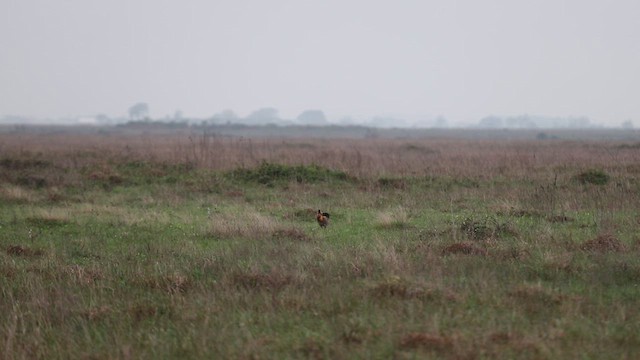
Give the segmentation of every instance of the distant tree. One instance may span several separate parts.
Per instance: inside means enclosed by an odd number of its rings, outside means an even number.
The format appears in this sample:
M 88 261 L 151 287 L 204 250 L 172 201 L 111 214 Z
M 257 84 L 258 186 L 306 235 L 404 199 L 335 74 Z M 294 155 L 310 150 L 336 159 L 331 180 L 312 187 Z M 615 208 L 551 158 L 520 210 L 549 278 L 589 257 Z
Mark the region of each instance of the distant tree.
M 389 116 L 375 116 L 370 119 L 368 125 L 376 127 L 385 127 L 390 128 L 397 127 L 406 126 L 407 122 L 406 120 Z
M 503 126 L 503 122 L 502 118 L 495 116 L 490 116 L 483 118 L 479 121 L 478 126 L 484 128 L 499 128 Z
M 579 117 L 577 118 L 569 118 L 568 122 L 568 126 L 572 128 L 586 128 L 590 126 L 590 119 L 586 117 Z
M 216 114 L 211 117 L 212 123 L 232 123 L 236 122 L 239 118 L 236 113 L 232 110 L 228 109 Z
M 447 128 L 448 124 L 447 120 L 444 116 L 440 115 L 435 119 L 434 127 L 439 128 Z
M 130 107 L 128 111 L 129 112 L 129 116 L 131 120 L 140 120 L 148 117 L 149 112 L 149 108 L 148 104 L 143 102 L 139 102 Z
M 112 121 L 107 115 L 103 114 L 99 114 L 95 116 L 97 122 L 101 124 L 108 124 L 112 122 Z
M 521 116 L 509 117 L 504 120 L 505 124 L 505 127 L 512 128 L 537 128 L 535 121 L 528 115 L 519 115 Z
M 350 116 L 346 116 L 338 120 L 338 123 L 342 125 L 353 125 L 358 123 L 358 121 L 354 118 Z
M 328 123 L 325 115 L 323 111 L 319 110 L 306 110 L 301 113 L 296 119 L 299 123 L 303 124 L 314 125 L 325 125 Z
M 175 121 L 179 121 L 183 120 L 183 112 L 180 110 L 176 110 L 173 116 L 173 120 Z
M 278 109 L 267 107 L 269 108 L 262 108 L 257 110 L 253 112 L 244 119 L 247 124 L 262 124 L 275 123 L 279 121 L 278 113 Z
M 625 120 L 621 125 L 622 128 L 625 129 L 633 129 L 634 126 L 632 121 L 630 120 Z

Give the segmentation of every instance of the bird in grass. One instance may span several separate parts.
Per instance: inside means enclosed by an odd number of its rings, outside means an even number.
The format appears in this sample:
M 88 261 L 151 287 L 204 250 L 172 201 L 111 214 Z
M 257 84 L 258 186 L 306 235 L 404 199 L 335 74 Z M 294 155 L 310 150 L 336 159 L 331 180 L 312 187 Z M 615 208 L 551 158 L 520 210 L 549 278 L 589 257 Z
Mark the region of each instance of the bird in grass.
M 324 228 L 325 227 L 327 226 L 329 222 L 330 214 L 325 212 L 321 212 L 319 209 L 316 215 L 316 219 L 319 225 Z

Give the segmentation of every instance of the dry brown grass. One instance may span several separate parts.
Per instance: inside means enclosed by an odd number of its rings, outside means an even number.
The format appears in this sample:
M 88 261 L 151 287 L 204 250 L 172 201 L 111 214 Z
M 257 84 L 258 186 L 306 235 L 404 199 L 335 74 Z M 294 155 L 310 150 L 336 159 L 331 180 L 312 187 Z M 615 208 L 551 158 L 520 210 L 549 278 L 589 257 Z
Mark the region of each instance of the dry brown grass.
M 399 206 L 394 208 L 389 209 L 378 212 L 376 219 L 376 226 L 380 228 L 385 228 L 389 229 L 398 228 L 402 228 L 408 226 L 409 222 L 409 214 L 405 207 Z
M 125 135 L 108 135 L 86 134 L 81 136 L 61 133 L 53 134 L 26 133 L 18 135 L 0 133 L 0 142 L 4 144 L 2 157 L 16 159 L 43 159 L 54 168 L 79 168 L 100 165 L 109 170 L 108 164 L 118 160 L 133 161 L 140 160 L 171 164 L 188 164 L 193 167 L 223 170 L 255 166 L 265 161 L 292 165 L 314 164 L 346 172 L 354 176 L 376 178 L 382 176 L 442 176 L 487 179 L 502 176 L 517 178 L 543 177 L 553 179 L 553 169 L 574 165 L 576 170 L 593 168 L 637 174 L 640 170 L 637 165 L 640 149 L 632 147 L 622 147 L 619 142 L 587 141 L 562 141 L 546 142 L 523 140 L 505 142 L 485 140 L 441 139 L 419 139 L 405 140 L 383 139 L 306 139 L 302 140 L 282 139 L 263 139 L 257 140 L 206 135 L 202 133 L 183 134 Z M 91 176 L 119 181 L 119 174 L 108 171 L 96 170 Z M 428 148 L 430 151 L 410 151 L 414 148 Z
M 278 220 L 268 215 L 249 208 L 245 209 L 241 209 L 236 213 L 230 213 L 216 214 L 211 217 L 209 234 L 216 238 L 226 238 L 241 237 L 259 239 L 267 238 L 283 229 Z
M 640 147 L 623 147 L 610 142 L 498 141 L 440 139 L 300 140 L 258 140 L 180 135 L 75 136 L 26 134 L 9 136 L 0 134 L 0 200 L 3 204 L 0 225 L 4 234 L 0 264 L 3 298 L 2 346 L 18 358 L 210 358 L 351 358 L 571 358 L 608 353 L 622 359 L 638 351 L 636 289 L 640 267 L 634 253 L 640 246 L 635 234 Z M 294 179 L 272 185 L 238 182 L 224 171 L 257 165 L 264 161 L 290 165 L 313 164 L 344 171 L 356 178 L 348 182 L 296 183 Z M 572 182 L 571 177 L 589 168 L 602 168 L 612 179 L 602 186 Z M 337 216 L 329 230 L 318 229 L 313 216 L 319 207 Z M 600 236 L 583 244 L 579 240 L 610 233 L 637 244 L 632 253 L 614 236 Z

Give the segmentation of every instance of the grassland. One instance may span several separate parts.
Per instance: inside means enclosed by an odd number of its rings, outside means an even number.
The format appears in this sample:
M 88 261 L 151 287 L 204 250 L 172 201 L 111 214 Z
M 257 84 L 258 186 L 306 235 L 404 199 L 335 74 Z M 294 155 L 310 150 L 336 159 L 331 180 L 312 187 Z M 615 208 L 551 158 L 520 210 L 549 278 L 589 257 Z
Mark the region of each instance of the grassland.
M 175 135 L 23 134 L 0 134 L 0 352 L 5 359 L 281 358 L 582 358 L 615 359 L 640 357 L 640 238 L 638 234 L 640 194 L 640 146 L 634 142 L 609 141 L 420 139 L 392 140 L 247 139 L 201 134 Z M 329 228 L 320 229 L 313 218 L 318 209 L 332 213 Z

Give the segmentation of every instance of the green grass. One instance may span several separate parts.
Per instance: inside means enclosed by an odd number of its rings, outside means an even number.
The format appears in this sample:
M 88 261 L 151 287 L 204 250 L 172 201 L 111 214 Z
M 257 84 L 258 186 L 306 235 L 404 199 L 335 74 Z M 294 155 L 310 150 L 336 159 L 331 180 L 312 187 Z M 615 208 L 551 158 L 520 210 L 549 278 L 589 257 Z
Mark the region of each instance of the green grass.
M 128 162 L 62 169 L 38 160 L 4 159 L 0 165 L 15 172 L 3 175 L 0 190 L 0 343 L 5 358 L 275 358 L 634 358 L 640 354 L 640 271 L 636 202 L 623 200 L 636 190 L 610 182 L 598 185 L 572 182 L 570 169 L 555 188 L 540 180 L 523 181 L 509 178 L 405 177 L 353 178 L 342 172 L 316 166 L 265 164 L 258 167 L 221 172 L 150 162 Z M 585 247 L 586 242 L 606 235 L 621 244 L 619 248 Z M 313 217 L 318 208 L 331 213 L 330 227 L 321 230 Z M 38 172 L 43 166 L 54 172 L 43 175 Z M 24 181 L 30 176 L 45 182 Z

